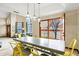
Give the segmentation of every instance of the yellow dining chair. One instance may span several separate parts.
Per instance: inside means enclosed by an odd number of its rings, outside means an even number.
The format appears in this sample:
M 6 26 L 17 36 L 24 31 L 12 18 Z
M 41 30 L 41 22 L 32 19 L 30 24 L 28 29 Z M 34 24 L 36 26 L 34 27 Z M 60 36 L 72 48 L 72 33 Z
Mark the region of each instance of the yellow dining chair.
M 16 46 L 18 43 L 19 42 L 12 41 L 10 42 L 9 42 L 13 50 L 13 56 L 17 56 L 19 53 L 18 48 L 17 50 Z
M 16 46 L 19 52 L 19 55 L 22 56 L 28 56 L 32 53 L 31 52 L 29 48 L 25 48 L 25 50 L 23 46 L 21 43 L 18 43 L 17 46 Z
M 11 46 L 13 49 L 13 56 L 28 56 L 32 53 L 31 52 L 29 48 L 24 48 L 23 44 L 19 42 L 15 42 L 17 43 L 11 43 L 10 42 Z M 13 47 L 12 44 L 17 45 L 13 48 Z
M 22 33 L 18 33 L 18 38 L 21 39 L 22 35 Z
M 71 41 L 69 46 L 67 51 L 65 51 L 64 56 L 73 56 L 74 54 L 74 50 L 77 43 L 77 40 L 76 39 L 72 39 L 72 41 Z M 69 48 L 72 48 L 71 51 Z

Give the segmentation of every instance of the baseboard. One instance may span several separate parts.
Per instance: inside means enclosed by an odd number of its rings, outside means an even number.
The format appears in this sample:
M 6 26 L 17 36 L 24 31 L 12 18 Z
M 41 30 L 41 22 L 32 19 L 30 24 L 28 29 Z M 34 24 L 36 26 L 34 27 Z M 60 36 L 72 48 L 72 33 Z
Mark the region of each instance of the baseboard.
M 77 49 L 73 49 L 75 50 L 79 53 L 79 50 Z M 68 47 L 65 47 L 67 50 L 68 48 Z M 73 48 L 69 48 L 70 49 L 71 49 Z
M 0 36 L 0 38 L 7 37 L 5 36 Z

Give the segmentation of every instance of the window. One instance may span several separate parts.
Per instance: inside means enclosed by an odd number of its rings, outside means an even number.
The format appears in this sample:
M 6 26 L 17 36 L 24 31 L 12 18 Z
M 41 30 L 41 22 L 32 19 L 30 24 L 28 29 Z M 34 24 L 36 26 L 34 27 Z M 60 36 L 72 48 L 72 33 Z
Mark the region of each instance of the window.
M 16 22 L 16 32 L 18 33 L 22 33 L 23 32 L 22 27 L 23 27 L 23 23 L 21 22 Z
M 63 39 L 64 41 L 64 17 L 60 17 L 56 18 L 48 19 L 45 20 L 41 20 L 39 24 L 39 35 L 40 37 L 44 37 L 54 39 Z

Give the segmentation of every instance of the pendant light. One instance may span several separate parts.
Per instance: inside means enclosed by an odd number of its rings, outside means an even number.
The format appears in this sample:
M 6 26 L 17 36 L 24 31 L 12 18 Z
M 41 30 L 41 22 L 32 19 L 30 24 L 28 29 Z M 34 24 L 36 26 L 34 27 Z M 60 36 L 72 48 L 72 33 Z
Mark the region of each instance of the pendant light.
M 27 16 L 25 17 L 30 17 L 29 12 L 29 3 L 27 3 Z
M 34 11 L 33 20 L 36 20 L 37 16 L 36 18 L 35 11 L 36 11 L 35 8 L 35 2 L 34 4 Z
M 40 22 L 40 3 L 38 3 L 38 22 Z

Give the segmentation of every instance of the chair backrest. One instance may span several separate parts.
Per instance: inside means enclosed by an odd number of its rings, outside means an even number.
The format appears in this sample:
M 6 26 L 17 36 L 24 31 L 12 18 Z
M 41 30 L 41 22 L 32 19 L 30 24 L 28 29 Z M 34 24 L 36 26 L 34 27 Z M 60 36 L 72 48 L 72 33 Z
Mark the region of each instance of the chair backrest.
M 22 48 L 22 44 L 20 43 L 19 42 L 16 46 L 18 50 L 20 53 L 20 54 L 18 55 L 23 56 Z
M 69 50 L 69 48 L 72 48 L 70 51 L 66 51 L 64 55 L 65 56 L 72 56 L 76 45 L 77 44 L 77 40 L 76 39 L 72 39 L 72 41 L 71 41 L 69 46 L 68 49 Z
M 22 50 L 24 49 L 24 47 L 22 43 L 20 42 L 10 42 L 10 44 L 14 52 L 13 53 L 14 56 L 19 55 L 20 56 L 24 56 L 25 55 Z M 15 46 L 15 47 L 12 46 L 16 45 Z M 17 51 L 15 51 L 16 48 Z M 17 52 L 18 52 L 18 53 L 17 54 Z
M 20 33 L 18 33 L 18 38 L 21 38 L 22 36 L 22 34 Z
M 72 50 L 70 51 L 70 55 L 72 55 L 74 51 L 75 47 L 77 43 L 77 40 L 75 39 L 74 38 L 70 46 L 72 47 Z

